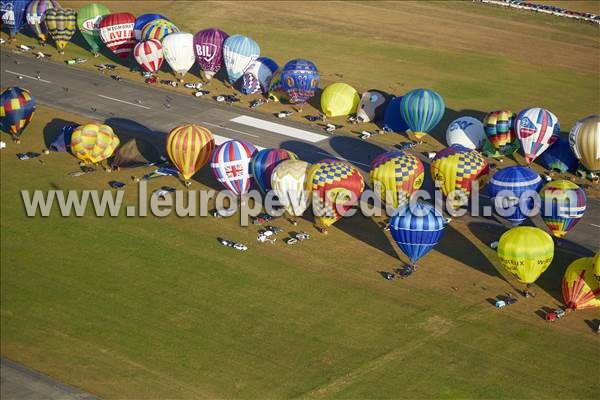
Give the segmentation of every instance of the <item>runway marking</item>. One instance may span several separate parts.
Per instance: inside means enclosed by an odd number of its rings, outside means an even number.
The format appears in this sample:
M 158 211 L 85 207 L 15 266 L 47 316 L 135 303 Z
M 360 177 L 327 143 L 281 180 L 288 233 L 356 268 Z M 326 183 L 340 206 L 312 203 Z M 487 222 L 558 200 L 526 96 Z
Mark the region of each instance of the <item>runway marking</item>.
M 318 151 L 315 153 L 327 156 L 344 161 L 365 166 L 370 167 L 370 165 L 364 163 L 351 160 L 341 157 L 332 155 L 328 153 L 322 152 L 318 152 Z
M 600 228 L 600 225 L 590 223 L 590 225 L 595 227 Z
M 39 80 L 37 77 L 34 77 L 8 70 L 5 70 L 5 72 L 11 74 L 28 78 L 38 81 L 50 84 L 53 82 L 46 80 L 40 78 Z
M 257 138 L 261 137 L 260 136 L 237 130 L 231 128 L 225 127 L 221 125 L 211 123 L 203 121 L 202 123 L 210 126 L 217 127 L 222 129 L 227 130 L 238 133 L 246 135 L 252 137 Z
M 151 110 L 151 108 L 140 104 L 133 103 L 126 101 L 99 94 L 96 96 L 103 98 L 115 101 L 126 104 L 142 108 L 146 109 Z
M 218 145 L 219 145 L 227 141 L 232 140 L 232 139 L 227 137 L 218 135 L 213 133 L 213 136 L 215 140 L 215 144 Z M 264 147 L 255 145 L 255 146 L 257 150 L 261 150 L 265 149 Z
M 319 142 L 327 138 L 326 136 L 280 124 L 267 121 L 249 116 L 242 115 L 229 120 L 232 122 L 252 127 L 298 139 L 313 143 Z

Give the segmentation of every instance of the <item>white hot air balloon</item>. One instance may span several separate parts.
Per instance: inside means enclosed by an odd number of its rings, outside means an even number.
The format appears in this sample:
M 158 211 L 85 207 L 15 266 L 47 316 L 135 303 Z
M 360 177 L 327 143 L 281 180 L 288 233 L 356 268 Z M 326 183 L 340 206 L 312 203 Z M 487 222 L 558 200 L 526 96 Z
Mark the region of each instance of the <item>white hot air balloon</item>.
M 195 61 L 195 57 L 193 45 L 193 36 L 191 33 L 181 32 L 173 33 L 165 37 L 162 42 L 163 52 L 164 58 L 167 62 L 175 74 L 177 78 L 181 81 L 185 75 L 193 65 Z
M 308 207 L 310 203 L 310 192 L 305 190 L 305 185 L 307 177 L 307 173 L 311 165 L 310 163 L 299 160 L 289 160 L 281 161 L 274 169 L 271 176 L 271 184 L 275 193 L 278 197 L 280 202 L 288 214 L 293 218 L 302 215 Z
M 600 172 L 600 115 L 592 115 L 578 121 L 572 128 L 569 135 L 569 141 L 572 151 L 586 169 L 592 172 Z
M 486 137 L 483 125 L 480 121 L 472 117 L 464 116 L 453 121 L 448 127 L 446 133 L 446 141 L 449 147 L 455 144 L 459 144 L 469 149 L 475 150 L 481 148 Z

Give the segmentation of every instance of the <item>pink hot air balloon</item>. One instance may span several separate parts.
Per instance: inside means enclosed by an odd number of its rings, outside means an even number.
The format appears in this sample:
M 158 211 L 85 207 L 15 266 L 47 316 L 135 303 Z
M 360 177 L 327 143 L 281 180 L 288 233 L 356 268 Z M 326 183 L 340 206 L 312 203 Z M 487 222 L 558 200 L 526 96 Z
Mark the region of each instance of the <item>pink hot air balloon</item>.
M 126 58 L 132 51 L 136 43 L 133 30 L 136 18 L 132 13 L 114 13 L 104 17 L 100 23 L 100 36 L 104 44 L 115 54 L 122 58 Z
M 157 39 L 150 39 L 138 43 L 134 49 L 134 56 L 139 65 L 146 71 L 152 73 L 156 73 L 160 69 L 164 59 L 163 56 L 162 44 Z
M 200 31 L 195 34 L 193 39 L 194 45 L 194 51 L 196 59 L 202 70 L 203 79 L 209 80 L 221 69 L 223 62 L 223 42 L 228 38 L 228 34 L 216 28 L 211 28 Z

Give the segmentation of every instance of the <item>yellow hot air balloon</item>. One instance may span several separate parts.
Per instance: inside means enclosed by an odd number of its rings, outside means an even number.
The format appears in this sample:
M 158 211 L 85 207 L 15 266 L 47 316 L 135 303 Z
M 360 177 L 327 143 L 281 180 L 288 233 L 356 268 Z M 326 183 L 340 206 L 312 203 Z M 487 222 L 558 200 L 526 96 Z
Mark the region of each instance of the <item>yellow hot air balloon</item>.
M 539 228 L 526 226 L 521 226 L 510 229 L 502 235 L 499 241 L 497 252 L 501 264 L 521 282 L 529 285 L 535 281 L 548 268 L 554 257 L 554 243 L 550 235 Z
M 281 162 L 274 169 L 271 175 L 271 185 L 280 202 L 286 211 L 292 218 L 301 216 L 310 204 L 310 192 L 305 190 L 307 175 L 311 165 L 306 161 L 288 159 Z
M 403 205 L 409 201 L 411 196 L 415 191 L 420 189 L 423 183 L 425 174 L 423 164 L 415 155 L 398 151 L 391 151 L 380 155 L 371 162 L 371 168 L 369 176 L 369 181 L 371 186 L 380 199 L 390 206 L 395 209 Z
M 180 172 L 186 181 L 187 181 L 203 166 L 209 161 L 215 148 L 215 144 L 213 135 L 208 129 L 192 124 L 178 126 L 171 130 L 167 138 L 167 152 L 170 159 Z
M 110 157 L 121 142 L 110 126 L 98 123 L 89 123 L 78 127 L 73 132 L 71 138 L 71 152 L 79 159 L 85 163 L 89 163 L 96 164 Z
M 590 257 L 578 259 L 571 263 L 566 270 L 562 282 L 562 289 L 564 304 L 569 308 L 573 310 L 578 310 L 590 308 L 600 307 L 600 282 L 593 275 L 593 267 L 594 259 Z
M 321 107 L 324 114 L 329 117 L 344 116 L 356 112 L 357 107 L 360 100 L 358 93 L 353 87 L 345 83 L 333 83 L 325 88 L 321 96 Z
M 593 274 L 596 278 L 596 279 L 600 281 L 600 251 L 598 251 L 594 257 L 593 260 Z
M 596 172 L 600 171 L 600 115 L 591 115 L 577 122 L 570 131 L 569 140 L 571 148 L 578 159 L 585 168 L 592 172 Z

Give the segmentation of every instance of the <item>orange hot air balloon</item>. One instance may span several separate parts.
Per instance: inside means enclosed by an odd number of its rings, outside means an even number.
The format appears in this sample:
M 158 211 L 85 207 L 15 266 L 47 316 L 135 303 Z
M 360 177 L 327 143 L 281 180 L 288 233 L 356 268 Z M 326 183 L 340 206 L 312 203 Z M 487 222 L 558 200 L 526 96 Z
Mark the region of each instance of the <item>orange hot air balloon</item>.
M 578 259 L 571 263 L 566 270 L 562 282 L 562 290 L 564 303 L 569 309 L 576 310 L 591 308 L 600 307 L 600 283 L 594 275 L 594 258 L 590 257 Z
M 186 181 L 190 179 L 198 170 L 208 162 L 215 148 L 215 143 L 213 135 L 208 129 L 192 124 L 178 126 L 171 130 L 167 138 L 167 152 L 171 161 L 177 168 Z

